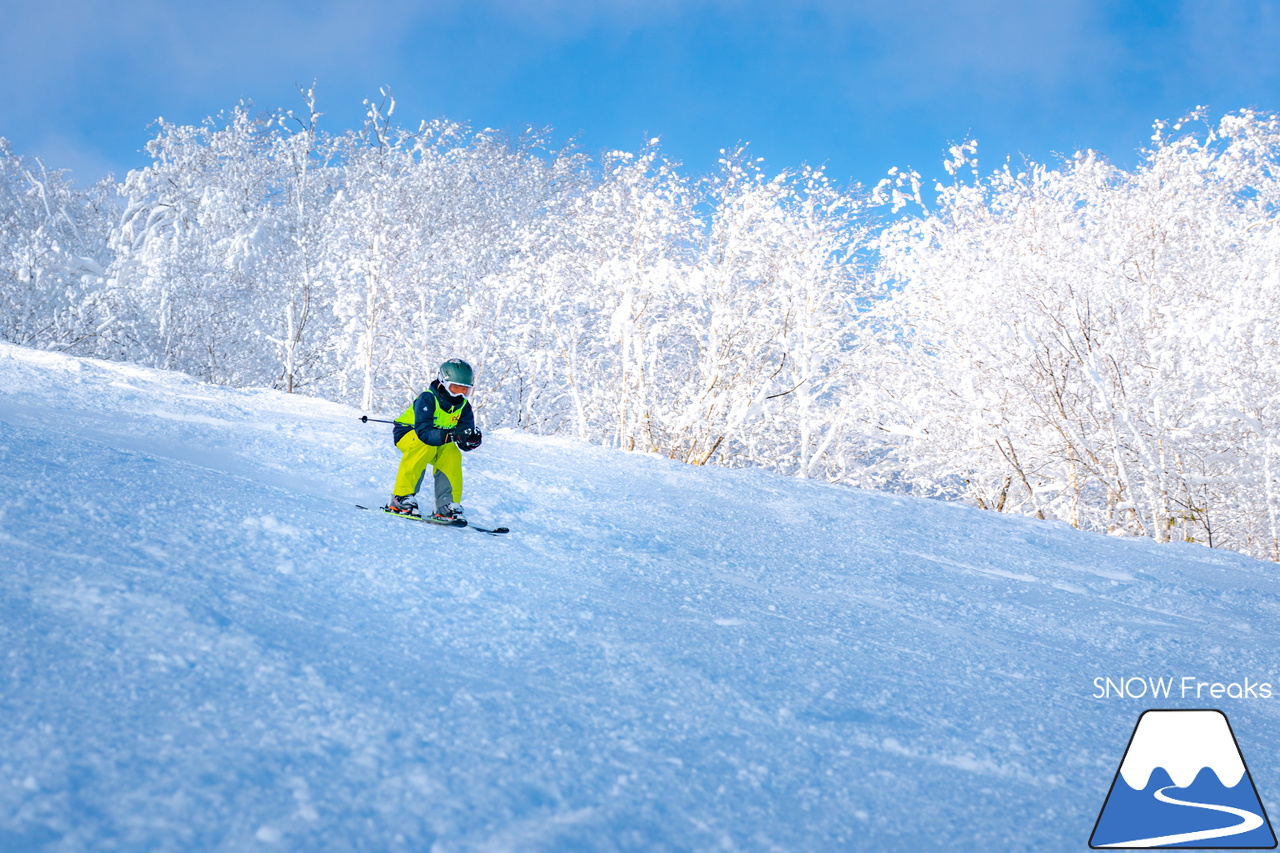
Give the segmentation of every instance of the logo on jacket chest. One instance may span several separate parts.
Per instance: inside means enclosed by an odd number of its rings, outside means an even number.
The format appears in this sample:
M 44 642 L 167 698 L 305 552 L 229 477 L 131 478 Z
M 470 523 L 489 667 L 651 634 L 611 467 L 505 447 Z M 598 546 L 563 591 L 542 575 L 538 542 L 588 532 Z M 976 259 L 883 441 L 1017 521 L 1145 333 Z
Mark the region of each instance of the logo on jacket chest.
M 443 429 L 451 429 L 457 426 L 460 420 L 464 407 L 460 406 L 455 410 L 451 411 L 444 409 L 437 400 L 434 416 L 434 424 L 436 428 Z

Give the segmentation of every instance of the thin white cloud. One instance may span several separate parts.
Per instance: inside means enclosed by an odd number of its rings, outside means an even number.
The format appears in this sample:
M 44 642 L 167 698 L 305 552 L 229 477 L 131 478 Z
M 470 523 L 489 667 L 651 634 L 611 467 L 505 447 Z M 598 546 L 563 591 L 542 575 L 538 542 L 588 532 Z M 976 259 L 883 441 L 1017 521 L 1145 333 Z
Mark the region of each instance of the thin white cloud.
M 868 45 L 869 68 L 903 90 L 927 93 L 945 92 L 956 86 L 997 83 L 1022 88 L 1058 85 L 1090 73 L 1117 48 L 1096 2 L 1047 2 L 1040 0 L 969 0 L 963 3 L 940 3 L 927 0 L 897 0 L 891 3 L 869 2 L 815 2 L 810 4 L 830 14 L 833 35 L 858 38 Z
M 455 8 L 478 5 L 487 8 L 498 18 L 506 20 L 526 33 L 544 39 L 561 42 L 577 38 L 597 27 L 616 29 L 662 26 L 679 15 L 705 8 L 715 8 L 735 5 L 731 0 L 490 0 L 478 3 L 466 0 L 449 0 L 446 4 Z
M 238 100 L 277 97 L 288 106 L 300 104 L 291 86 L 320 78 L 322 99 L 326 84 L 375 65 L 421 17 L 420 4 L 409 0 L 322 0 L 312 3 L 241 0 L 203 4 L 177 4 L 163 0 L 131 0 L 127 4 L 92 0 L 46 0 L 40 3 L 19 1 L 0 26 L 0 134 L 13 139 L 16 150 L 43 157 L 51 166 L 72 166 L 77 175 L 90 168 L 121 173 L 127 165 L 94 155 L 95 148 L 128 127 L 136 140 L 122 152 L 117 141 L 111 156 L 122 157 L 144 145 L 147 123 L 160 116 L 187 121 L 234 106 Z M 377 84 L 360 80 L 362 90 L 376 96 Z
M 128 3 L 107 3 L 94 0 L 51 0 L 23 5 L 0 29 L 0 73 L 33 95 L 56 92 L 72 84 L 87 69 L 97 67 L 146 74 L 157 88 L 190 91 L 216 81 L 263 79 L 263 74 L 298 66 L 331 67 L 376 56 L 380 46 L 394 44 L 420 15 L 420 5 L 409 0 L 336 1 L 308 3 L 276 3 L 247 0 L 202 4 L 176 4 L 162 0 L 132 0 Z
M 1154 107 L 1117 97 L 1115 81 L 1136 79 L 1163 92 L 1173 113 L 1195 105 L 1190 83 L 1222 82 L 1223 92 L 1253 91 L 1280 81 L 1273 45 L 1280 39 L 1277 6 L 1269 0 L 1170 0 L 1160 15 L 1121 15 L 1109 0 L 785 0 L 230 0 L 178 4 L 168 0 L 10 0 L 0 34 L 0 132 L 31 154 L 60 150 L 87 163 L 106 123 L 129 110 L 127 124 L 141 148 L 146 123 L 158 115 L 190 122 L 249 97 L 265 108 L 298 104 L 291 86 L 318 78 L 322 111 L 332 107 L 348 127 L 362 97 L 373 97 L 381 83 L 395 87 L 407 121 L 442 113 L 471 121 L 565 122 L 564 116 L 642 114 L 624 119 L 656 133 L 712 124 L 717 134 L 752 138 L 784 108 L 798 122 L 842 123 L 852 129 L 920 120 L 909 132 L 964 135 L 968 121 L 1068 123 L 1085 108 L 1114 117 L 1141 109 L 1140 128 L 1161 115 Z M 627 57 L 628 67 L 606 69 L 616 92 L 592 89 L 601 67 L 576 67 L 580 57 L 607 64 L 614 55 Z M 528 80 L 556 80 L 562 89 L 531 93 Z M 665 87 L 672 95 L 658 103 L 646 93 Z M 636 43 L 650 46 L 642 57 L 634 53 Z M 1224 101 L 1222 110 L 1246 105 Z
M 1275 59 L 1280 41 L 1280 6 L 1269 0 L 1236 0 L 1228 4 L 1214 0 L 1189 0 L 1182 4 L 1179 24 L 1186 49 L 1182 54 L 1185 77 L 1201 80 L 1208 78 L 1216 80 L 1215 90 L 1224 94 L 1232 89 L 1246 87 L 1265 90 L 1272 97 L 1269 103 L 1245 104 L 1219 104 L 1223 110 L 1255 106 L 1265 109 L 1280 109 L 1280 63 Z

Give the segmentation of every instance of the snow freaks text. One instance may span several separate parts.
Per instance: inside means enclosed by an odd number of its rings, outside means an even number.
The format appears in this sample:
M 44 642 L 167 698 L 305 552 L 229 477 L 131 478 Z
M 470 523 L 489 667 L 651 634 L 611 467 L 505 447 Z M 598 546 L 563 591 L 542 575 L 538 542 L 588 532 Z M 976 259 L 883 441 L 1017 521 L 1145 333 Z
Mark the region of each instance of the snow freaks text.
M 1174 698 L 1204 700 L 1209 699 L 1272 699 L 1274 694 L 1272 684 L 1245 677 L 1241 680 L 1226 682 L 1204 680 L 1193 676 L 1167 677 L 1132 676 L 1119 678 L 1099 677 L 1093 680 L 1094 691 L 1092 697 L 1096 699 L 1129 699 Z

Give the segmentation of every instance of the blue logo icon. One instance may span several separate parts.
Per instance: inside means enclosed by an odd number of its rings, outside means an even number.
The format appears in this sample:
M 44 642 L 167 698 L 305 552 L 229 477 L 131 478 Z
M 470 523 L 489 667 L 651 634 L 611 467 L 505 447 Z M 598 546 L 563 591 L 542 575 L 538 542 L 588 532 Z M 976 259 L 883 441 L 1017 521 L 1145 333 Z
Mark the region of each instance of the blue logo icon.
M 1278 844 L 1226 716 L 1218 710 L 1147 710 L 1139 719 L 1088 843 L 1091 848 L 1150 848 L 1274 849 Z

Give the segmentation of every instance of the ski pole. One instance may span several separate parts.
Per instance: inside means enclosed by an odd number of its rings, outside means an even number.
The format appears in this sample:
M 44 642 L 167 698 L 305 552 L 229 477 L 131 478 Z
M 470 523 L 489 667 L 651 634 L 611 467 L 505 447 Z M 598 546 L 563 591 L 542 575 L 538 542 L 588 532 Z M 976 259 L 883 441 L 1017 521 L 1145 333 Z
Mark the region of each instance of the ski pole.
M 397 422 L 390 420 L 371 418 L 366 415 L 362 415 L 359 419 L 362 423 L 370 423 L 368 422 L 393 424 Z

